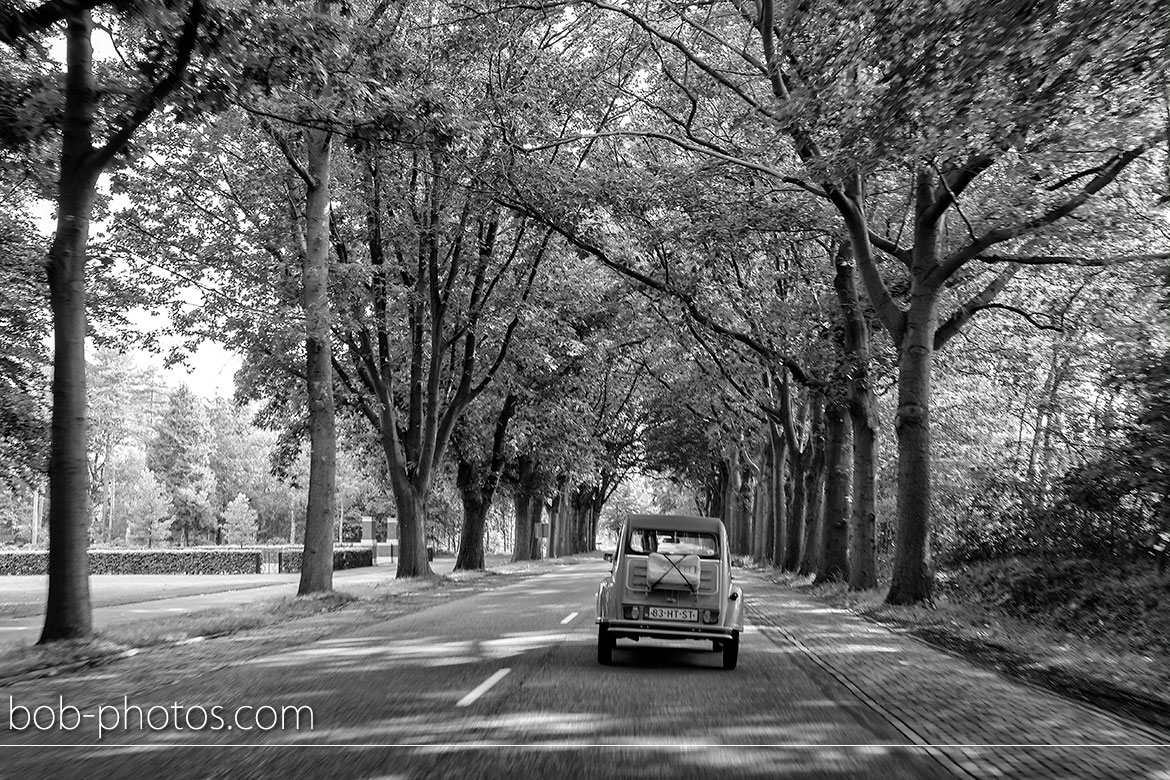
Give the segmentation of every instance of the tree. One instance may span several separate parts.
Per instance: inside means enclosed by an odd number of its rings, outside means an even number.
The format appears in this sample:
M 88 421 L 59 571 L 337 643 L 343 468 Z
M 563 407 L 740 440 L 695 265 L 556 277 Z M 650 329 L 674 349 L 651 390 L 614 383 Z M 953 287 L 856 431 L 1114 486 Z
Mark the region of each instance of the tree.
M 485 454 L 483 445 L 473 439 L 474 434 L 473 410 L 463 419 L 453 435 L 452 448 L 457 458 L 457 485 L 461 494 L 464 514 L 455 566 L 455 570 L 477 570 L 485 568 L 484 538 L 486 530 L 488 513 L 506 463 L 506 449 L 508 428 L 517 406 L 518 398 L 517 393 L 509 392 L 504 397 L 491 429 L 490 449 Z
M 115 526 L 118 519 L 115 507 L 117 474 L 111 467 L 121 448 L 135 442 L 144 444 L 150 433 L 147 426 L 153 411 L 150 406 L 154 398 L 163 396 L 161 381 L 152 371 L 139 369 L 131 355 L 108 348 L 97 350 L 87 368 L 87 381 L 89 408 L 89 470 L 91 526 L 91 538 L 101 543 L 108 543 L 125 535 L 123 525 Z
M 894 604 L 928 599 L 932 580 L 926 543 L 930 526 L 930 392 L 934 351 L 993 300 L 1027 264 L 1116 262 L 1151 256 L 1141 252 L 1109 252 L 1109 260 L 1049 251 L 1057 245 L 1050 227 L 1080 208 L 1166 138 L 1150 108 L 1158 59 L 1170 32 L 1167 8 L 1158 2 L 1122 7 L 1096 0 L 1058 4 L 960 2 L 943 5 L 906 0 L 804 5 L 778 15 L 774 2 L 729 4 L 741 21 L 711 9 L 659 4 L 611 4 L 598 0 L 590 4 L 623 17 L 645 35 L 685 111 L 663 114 L 675 125 L 669 133 L 624 128 L 616 134 L 660 138 L 679 147 L 763 173 L 823 199 L 839 215 L 842 237 L 849 240 L 870 302 L 898 352 L 898 526 L 894 575 L 888 598 Z M 712 94 L 735 99 L 744 111 L 738 126 L 760 131 L 741 148 L 728 147 L 724 123 L 708 123 Z M 1105 151 L 1089 166 L 1067 151 L 1071 134 Z M 757 141 L 777 129 L 791 139 L 790 156 L 780 159 Z M 1100 83 L 1110 84 L 1115 109 L 1103 113 L 1084 109 Z M 754 31 L 759 47 L 741 46 L 745 24 Z M 902 196 L 872 197 L 871 183 L 890 193 L 900 187 Z M 1117 137 L 1144 138 L 1115 152 Z M 644 103 L 657 113 L 663 99 L 656 93 Z M 902 245 L 902 230 L 908 206 L 912 224 Z M 969 272 L 972 263 L 986 264 L 991 274 Z M 1016 250 L 999 256 L 991 251 L 1002 244 Z M 941 306 L 954 301 L 953 315 L 944 317 Z M 876 252 L 891 260 L 879 265 Z
M 22 205 L 0 196 L 0 273 L 0 420 L 0 483 L 11 490 L 32 482 L 43 472 L 48 448 L 48 409 L 44 400 L 47 396 L 49 359 L 44 343 L 37 335 L 47 330 L 44 294 L 36 280 L 39 258 L 30 238 L 35 232 L 31 224 L 15 215 Z
M 92 41 L 94 25 L 91 11 L 99 2 L 60 3 L 46 2 L 30 8 L 8 9 L 0 19 L 0 41 L 19 47 L 34 43 L 57 25 L 64 22 L 66 48 L 63 84 L 64 102 L 60 115 L 61 143 L 56 195 L 57 227 L 48 257 L 47 270 L 54 331 L 53 407 L 49 467 L 49 586 L 42 642 L 88 636 L 92 632 L 86 551 L 88 529 L 85 361 L 86 312 L 85 271 L 90 222 L 96 200 L 98 177 L 123 150 L 139 127 L 182 85 L 197 46 L 206 11 L 203 0 L 194 0 L 175 9 L 163 8 L 140 17 L 154 35 L 144 36 L 144 56 L 131 82 L 99 92 L 95 76 Z M 104 143 L 94 144 L 101 117 L 109 117 Z M 125 96 L 122 105 L 102 98 Z
M 306 136 L 307 162 L 302 167 L 290 153 L 290 159 L 306 184 L 304 247 L 302 281 L 302 297 L 305 314 L 307 399 L 309 420 L 310 470 L 304 556 L 298 595 L 331 590 L 336 491 L 336 425 L 334 417 L 332 362 L 328 290 L 329 270 L 329 245 L 328 234 L 332 139 L 332 132 L 327 129 L 310 130 Z M 321 2 L 318 11 L 327 10 L 327 3 Z M 321 90 L 326 93 L 329 87 L 326 83 Z
M 209 535 L 213 536 L 216 530 L 215 513 L 212 503 L 215 487 L 215 477 L 210 466 L 211 444 L 206 412 L 201 401 L 184 385 L 171 393 L 170 406 L 158 425 L 156 437 L 151 443 L 147 464 L 169 491 L 175 519 L 173 527 L 181 536 L 184 545 L 190 545 L 193 536 L 196 540 Z
M 173 509 L 169 491 L 146 466 L 144 452 L 132 448 L 116 458 L 113 464 L 119 475 L 119 487 L 117 495 L 118 514 L 125 518 L 126 534 L 125 540 L 128 545 L 154 547 L 172 540 Z
M 239 493 L 230 503 L 224 513 L 224 539 L 226 543 L 243 546 L 257 544 L 258 514 L 252 507 L 246 495 Z

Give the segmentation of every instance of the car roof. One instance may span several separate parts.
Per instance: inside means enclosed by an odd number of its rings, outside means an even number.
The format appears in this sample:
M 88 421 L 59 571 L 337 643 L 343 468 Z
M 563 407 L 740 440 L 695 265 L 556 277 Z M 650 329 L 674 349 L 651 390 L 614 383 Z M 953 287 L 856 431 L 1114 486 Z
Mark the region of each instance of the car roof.
M 629 516 L 628 522 L 630 526 L 641 529 L 664 530 L 671 530 L 719 533 L 723 528 L 722 522 L 719 518 L 684 515 L 672 515 L 666 514 L 658 515 L 637 514 Z

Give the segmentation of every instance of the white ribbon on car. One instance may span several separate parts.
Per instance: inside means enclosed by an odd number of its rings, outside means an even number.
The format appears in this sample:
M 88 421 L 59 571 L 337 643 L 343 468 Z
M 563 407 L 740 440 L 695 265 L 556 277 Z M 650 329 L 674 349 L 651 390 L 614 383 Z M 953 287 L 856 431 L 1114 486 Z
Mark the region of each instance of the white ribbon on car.
M 676 554 L 652 552 L 648 555 L 646 580 L 648 590 L 657 588 L 666 589 L 686 589 L 697 595 L 701 579 L 699 555 L 693 554 Z

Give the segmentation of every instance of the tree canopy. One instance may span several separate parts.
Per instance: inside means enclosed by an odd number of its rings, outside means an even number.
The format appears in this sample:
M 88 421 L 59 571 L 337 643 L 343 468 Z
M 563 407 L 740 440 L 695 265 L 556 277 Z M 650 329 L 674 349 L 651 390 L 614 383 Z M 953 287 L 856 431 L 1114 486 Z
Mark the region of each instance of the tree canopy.
M 298 525 L 250 454 L 266 447 L 281 474 L 298 472 L 308 443 L 305 544 L 326 559 L 349 493 L 397 518 L 401 576 L 425 575 L 437 497 L 464 502 L 461 566 L 481 566 L 491 506 L 508 496 L 516 558 L 592 550 L 606 502 L 634 478 L 666 477 L 703 512 L 725 518 L 736 553 L 868 589 L 888 561 L 892 603 L 930 598 L 935 564 L 995 550 L 1083 549 L 1104 526 L 1132 540 L 1164 526 L 1169 515 L 1160 427 L 1168 333 L 1161 298 L 1170 248 L 1165 51 L 1170 44 L 1170 9 L 1164 2 L 925 0 L 669 3 L 656 0 L 451 4 L 54 1 L 11 5 L 0 16 L 5 98 L 0 99 L 3 269 L 0 474 L 17 494 L 35 485 L 50 443 L 51 527 L 71 530 L 55 550 L 82 544 L 64 499 L 80 490 L 96 508 L 119 439 L 118 388 L 91 389 L 89 442 L 80 449 L 68 420 L 85 419 L 84 341 L 126 332 L 137 307 L 165 316 L 182 353 L 211 338 L 244 357 L 236 401 L 254 404 L 264 435 L 220 405 L 210 431 L 197 398 L 177 393 L 134 484 L 143 512 L 130 535 L 147 540 L 165 490 L 177 539 L 252 539 Z M 32 212 L 41 197 L 55 198 L 60 222 L 52 248 L 30 239 Z M 377 489 L 338 489 L 338 451 L 350 452 Z M 46 328 L 55 327 L 53 433 L 45 439 Z M 1127 524 L 1110 526 L 1079 481 L 1121 498 Z M 100 21 L 121 58 L 93 57 L 94 18 Z M 47 45 L 60 34 L 69 42 L 64 70 Z M 80 577 L 75 554 L 55 563 Z M 1063 522 L 1057 508 L 1073 505 L 1078 522 Z M 36 265 L 48 256 L 48 290 Z

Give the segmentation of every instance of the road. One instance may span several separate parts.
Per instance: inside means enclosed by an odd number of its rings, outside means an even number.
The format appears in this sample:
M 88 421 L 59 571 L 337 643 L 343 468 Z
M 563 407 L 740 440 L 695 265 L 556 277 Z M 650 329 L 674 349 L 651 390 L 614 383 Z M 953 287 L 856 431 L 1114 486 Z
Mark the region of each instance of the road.
M 366 778 L 385 780 L 428 778 L 940 778 L 959 776 L 928 752 L 910 747 L 896 725 L 769 627 L 747 626 L 737 671 L 722 671 L 719 655 L 697 645 L 618 645 L 612 668 L 596 664 L 593 594 L 607 567 L 594 559 L 397 618 L 359 626 L 310 643 L 278 649 L 231 639 L 148 653 L 82 674 L 0 687 L 0 774 L 14 778 Z M 25 712 L 40 706 L 43 725 L 63 707 L 73 730 L 23 728 Z M 226 726 L 219 730 L 182 727 L 198 723 L 218 707 Z M 278 712 L 289 706 L 302 708 L 299 721 L 278 725 Z M 99 740 L 97 719 L 107 728 Z

